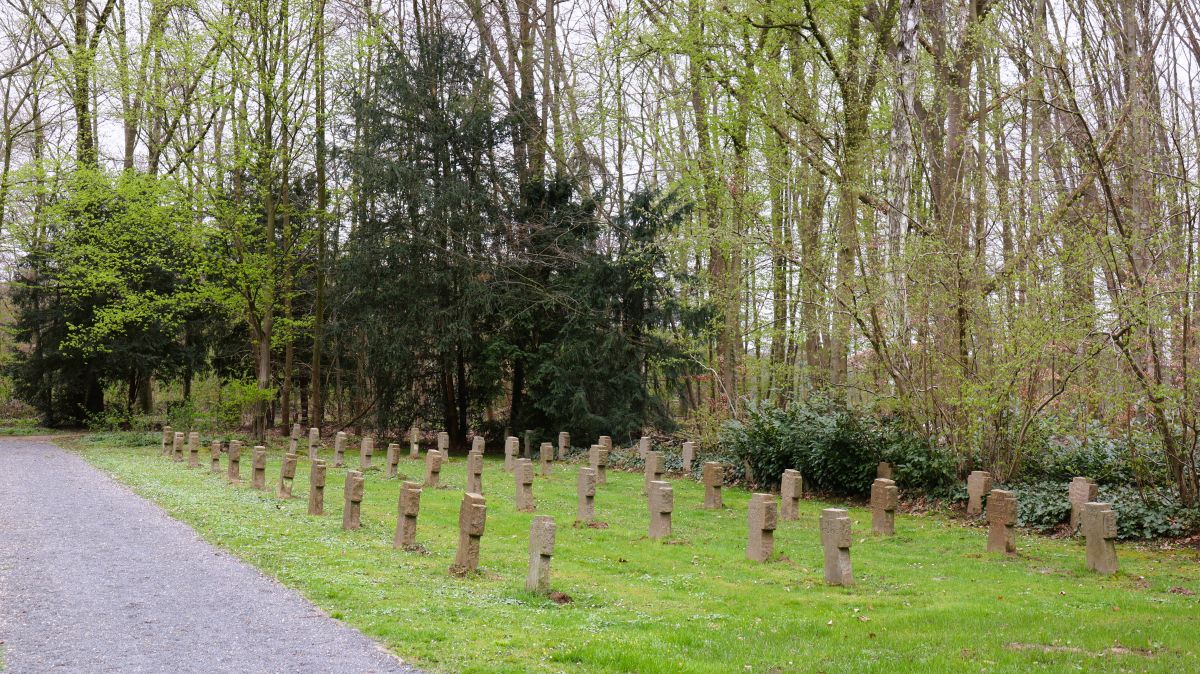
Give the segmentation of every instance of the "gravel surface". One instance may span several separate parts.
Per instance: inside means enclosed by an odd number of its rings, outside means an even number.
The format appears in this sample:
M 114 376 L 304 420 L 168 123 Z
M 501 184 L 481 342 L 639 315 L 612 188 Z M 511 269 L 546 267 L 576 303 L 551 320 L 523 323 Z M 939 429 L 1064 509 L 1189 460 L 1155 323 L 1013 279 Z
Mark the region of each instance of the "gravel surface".
M 0 638 L 8 671 L 14 674 L 62 672 L 320 672 L 337 673 L 416 672 L 359 632 L 327 616 L 303 597 L 200 539 L 196 532 L 119 484 L 78 457 L 42 440 L 0 438 Z

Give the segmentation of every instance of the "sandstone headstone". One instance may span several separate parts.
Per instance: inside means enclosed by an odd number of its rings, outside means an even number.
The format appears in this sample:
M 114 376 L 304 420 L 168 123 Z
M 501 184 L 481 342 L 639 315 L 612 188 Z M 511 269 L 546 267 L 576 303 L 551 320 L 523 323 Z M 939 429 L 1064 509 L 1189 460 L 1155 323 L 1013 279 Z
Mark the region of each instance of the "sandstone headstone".
M 892 536 L 895 532 L 894 522 L 895 518 L 895 511 L 898 506 L 898 488 L 893 480 L 885 478 L 878 478 L 872 483 L 871 494 L 872 522 L 872 532 Z
M 638 446 L 640 458 L 645 459 L 649 451 L 651 451 L 651 439 L 646 436 L 642 436 L 639 440 Z
M 317 458 L 320 445 L 320 428 L 309 428 L 308 443 L 308 458 L 311 461 Z
M 644 456 L 644 477 L 643 494 L 649 494 L 649 483 L 661 480 L 664 472 L 663 463 L 663 458 L 660 452 L 656 451 L 647 451 Z
M 526 591 L 544 593 L 550 589 L 550 570 L 555 540 L 555 523 L 552 517 L 542 515 L 534 517 L 531 522 L 529 556 L 529 566 L 526 585 Z
M 577 512 L 577 520 L 586 523 L 592 522 L 594 518 L 594 498 L 596 493 L 597 473 L 593 468 L 580 468 L 577 479 L 577 493 L 578 497 Z
M 387 465 L 385 475 L 386 478 L 393 478 L 397 476 L 397 469 L 399 458 L 400 447 L 398 443 L 389 443 L 387 450 Z
M 483 459 L 484 455 L 482 451 L 470 451 L 467 458 L 466 480 L 467 484 L 466 491 L 472 493 L 484 494 L 482 485 Z
M 298 422 L 294 423 L 291 429 L 290 438 L 297 440 L 301 437 L 302 431 L 301 426 Z
M 285 455 L 282 462 L 279 482 L 276 494 L 278 498 L 289 499 L 292 497 L 292 487 L 295 475 L 297 464 L 297 455 L 289 453 Z
M 514 477 L 516 488 L 515 506 L 518 511 L 525 512 L 533 512 L 535 508 L 532 486 L 533 482 L 533 469 L 532 460 L 525 458 L 515 460 L 514 469 Z
M 994 488 L 990 493 L 987 503 L 987 517 L 989 524 L 989 531 L 986 550 L 989 552 L 1016 553 L 1015 534 L 1015 528 L 1018 512 L 1018 502 L 1013 492 Z
M 360 470 L 365 470 L 371 467 L 374 448 L 374 437 L 364 437 L 360 444 Z
M 748 507 L 748 535 L 747 558 L 754 561 L 765 562 L 773 552 L 774 544 L 773 535 L 777 525 L 778 517 L 777 503 L 773 494 L 756 493 L 751 495 Z
M 1086 539 L 1086 561 L 1088 569 L 1106 576 L 1119 571 L 1115 540 L 1118 533 L 1117 526 L 1117 514 L 1108 503 L 1088 502 L 1083 505 L 1081 516 L 1081 528 Z
M 323 514 L 324 494 L 324 490 L 326 479 L 326 473 L 327 469 L 325 460 L 319 458 L 311 460 L 310 467 L 308 505 L 308 514 L 318 516 Z
M 1070 504 L 1070 526 L 1072 533 L 1076 532 L 1080 525 L 1080 516 L 1084 504 L 1095 501 L 1098 497 L 1098 486 L 1092 479 L 1084 477 L 1074 477 L 1068 487 L 1068 497 Z
M 682 467 L 685 472 L 689 472 L 692 471 L 695 454 L 695 447 L 694 442 L 689 441 L 683 443 L 682 452 Z
M 160 454 L 165 456 L 168 455 L 174 435 L 173 430 L 171 426 L 164 426 L 162 430 L 162 437 L 160 450 Z
M 589 451 L 589 466 L 596 471 L 596 480 L 597 484 L 606 484 L 606 472 L 609 456 L 609 450 L 605 449 L 603 445 L 592 445 Z
M 255 446 L 253 450 L 252 461 L 252 471 L 251 488 L 259 490 L 266 490 L 265 481 L 265 474 L 267 451 L 264 446 Z
M 346 474 L 344 489 L 343 530 L 353 530 L 361 527 L 361 502 L 364 496 L 365 479 L 361 471 L 349 470 Z
M 424 484 L 425 487 L 436 488 L 440 481 L 440 472 L 444 459 L 443 453 L 439 450 L 430 450 L 426 456 L 426 472 Z
M 340 431 L 337 432 L 335 437 L 334 458 L 334 467 L 342 467 L 344 464 L 344 460 L 345 446 L 347 438 L 347 433 Z
M 419 458 L 419 431 L 418 427 L 414 425 L 409 429 L 409 446 L 410 444 L 409 455 L 410 460 Z
M 472 493 L 464 493 L 459 515 L 459 542 L 454 564 L 450 571 L 460 574 L 465 574 L 477 570 L 479 565 L 480 551 L 480 539 L 484 533 L 486 520 L 486 503 L 483 495 Z
M 825 579 L 828 584 L 847 586 L 854 585 L 850 555 L 851 540 L 851 521 L 846 510 L 831 508 L 823 510 L 820 519 L 820 527 L 821 539 L 824 550 L 824 561 Z
M 613 446 L 612 440 L 610 436 L 599 436 L 597 445 L 598 444 L 611 453 Z
M 969 474 L 967 483 L 968 497 L 968 502 L 966 512 L 969 515 L 977 515 L 983 512 L 983 497 L 992 489 L 992 479 L 990 473 L 983 471 L 974 471 Z
M 486 452 L 486 441 L 483 435 L 475 435 L 472 440 L 472 447 L 470 451 L 482 454 Z
M 705 462 L 702 467 L 702 478 L 705 489 L 704 509 L 723 509 L 723 497 L 722 490 L 724 478 L 724 468 L 719 462 Z
M 197 432 L 190 432 L 188 438 L 188 468 L 195 468 L 199 466 L 199 454 L 200 434 Z
M 526 430 L 523 437 L 522 454 L 523 457 L 532 459 L 532 454 L 533 450 L 532 448 L 534 440 L 534 432 L 531 430 Z
M 299 439 L 301 435 L 301 428 L 299 423 L 294 423 L 289 436 L 289 446 L 288 453 L 293 454 L 297 453 Z
M 781 506 L 780 515 L 782 520 L 797 520 L 799 515 L 799 505 L 802 494 L 803 481 L 801 473 L 797 470 L 791 469 L 785 469 L 781 481 Z
M 174 434 L 172 448 L 172 457 L 175 462 L 182 462 L 184 459 L 183 454 L 186 435 L 182 432 L 175 432 Z
M 436 441 L 438 451 L 442 452 L 444 458 L 449 456 L 450 442 L 450 437 L 448 432 L 442 431 L 437 434 Z
M 512 436 L 506 437 L 504 460 L 504 470 L 509 473 L 513 470 L 515 459 L 516 461 L 519 448 L 519 438 Z
M 216 474 L 220 474 L 221 470 L 220 462 L 221 448 L 221 442 L 218 440 L 213 440 L 210 446 L 210 472 Z
M 240 484 L 240 467 L 241 441 L 235 440 L 230 442 L 228 453 L 227 480 L 234 485 Z
M 565 459 L 570 446 L 570 433 L 563 431 L 558 434 L 558 448 L 557 458 L 561 460 Z
M 893 467 L 891 463 L 887 462 L 880 462 L 877 467 L 877 478 L 893 479 Z
M 648 535 L 652 540 L 670 536 L 672 532 L 673 490 L 668 482 L 660 481 L 650 482 L 648 500 L 650 519 Z
M 539 451 L 539 455 L 541 467 L 541 473 L 543 477 L 550 475 L 552 471 L 553 455 L 553 447 L 551 443 L 547 442 L 541 444 Z
M 394 539 L 394 548 L 399 549 L 412 549 L 416 544 L 416 529 L 422 491 L 420 485 L 414 482 L 407 481 L 402 484 L 399 497 L 399 501 L 397 527 Z

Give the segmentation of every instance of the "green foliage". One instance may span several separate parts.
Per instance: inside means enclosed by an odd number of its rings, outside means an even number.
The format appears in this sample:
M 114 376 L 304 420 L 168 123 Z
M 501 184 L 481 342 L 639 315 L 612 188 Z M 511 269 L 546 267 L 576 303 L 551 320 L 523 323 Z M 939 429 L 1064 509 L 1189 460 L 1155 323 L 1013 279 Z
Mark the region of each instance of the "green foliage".
M 1099 489 L 1098 500 L 1111 503 L 1117 514 L 1118 538 L 1124 540 L 1141 540 L 1185 536 L 1200 527 L 1200 509 L 1183 507 L 1174 491 L 1168 488 L 1155 488 L 1142 491 L 1130 486 L 1108 485 Z M 1068 481 L 1038 481 L 1011 486 L 1019 501 L 1019 525 L 1043 532 L 1056 530 L 1069 522 L 1070 504 L 1067 498 Z
M 1068 481 L 1076 476 L 1088 476 L 1101 485 L 1140 484 L 1161 485 L 1168 477 L 1161 447 L 1154 434 L 1139 432 L 1128 438 L 1115 437 L 1100 424 L 1090 423 L 1082 434 L 1049 433 L 1044 441 L 1027 451 L 1020 464 L 1016 479 L 1023 482 Z
M 886 460 L 893 462 L 898 483 L 904 488 L 934 490 L 945 488 L 954 480 L 953 461 L 946 452 L 906 430 L 896 420 L 882 420 L 853 410 L 825 396 L 815 395 L 808 400 L 782 409 L 763 403 L 747 403 L 745 421 L 731 421 L 722 429 L 721 446 L 730 453 L 749 464 L 756 481 L 769 484 L 777 482 L 784 469 L 795 468 L 803 473 L 806 484 L 817 490 L 840 495 L 862 495 L 868 492 L 879 461 Z

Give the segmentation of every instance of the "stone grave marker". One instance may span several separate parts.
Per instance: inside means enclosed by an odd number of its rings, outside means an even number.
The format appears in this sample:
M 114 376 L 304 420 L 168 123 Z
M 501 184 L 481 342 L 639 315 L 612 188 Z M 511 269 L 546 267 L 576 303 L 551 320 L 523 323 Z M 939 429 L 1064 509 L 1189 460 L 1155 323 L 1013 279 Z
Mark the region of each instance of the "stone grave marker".
M 264 446 L 255 446 L 253 450 L 252 461 L 252 471 L 251 488 L 266 491 L 265 480 L 265 474 L 267 451 Z
M 568 451 L 570 447 L 570 433 L 563 431 L 558 433 L 557 459 L 562 460 L 566 459 Z
M 334 458 L 334 467 L 342 467 L 344 464 L 344 460 L 345 446 L 347 438 L 347 433 L 340 431 L 337 432 L 335 437 Z
M 1068 497 L 1070 504 L 1070 526 L 1072 534 L 1079 530 L 1081 513 L 1084 504 L 1095 501 L 1098 497 L 1098 486 L 1092 479 L 1084 477 L 1074 477 L 1068 485 Z
M 649 494 L 649 486 L 651 482 L 660 481 L 664 473 L 663 464 L 663 459 L 661 452 L 652 450 L 645 453 L 644 475 L 643 494 Z
M 606 484 L 606 472 L 609 456 L 609 450 L 605 449 L 603 445 L 592 445 L 589 451 L 589 464 L 592 469 L 596 471 L 596 480 L 597 484 Z
M 722 490 L 724 478 L 724 467 L 718 462 L 709 462 L 702 464 L 702 478 L 705 488 L 704 509 L 723 509 L 723 499 Z
M 534 432 L 531 430 L 526 430 L 523 437 L 522 453 L 522 457 L 528 458 L 532 459 L 532 447 L 534 440 Z
M 642 436 L 639 440 L 638 447 L 640 459 L 641 458 L 645 460 L 648 452 L 651 451 L 651 439 L 647 436 Z
M 371 467 L 374 448 L 374 438 L 369 436 L 363 438 L 360 444 L 360 471 L 364 471 Z
M 470 451 L 474 452 L 476 451 L 482 454 L 486 452 L 486 441 L 483 435 L 477 434 L 472 438 L 472 447 Z
M 186 435 L 182 432 L 175 432 L 174 434 L 172 448 L 172 459 L 176 462 L 182 462 L 184 459 L 183 454 Z
M 650 518 L 648 533 L 649 538 L 656 539 L 670 536 L 672 531 L 673 491 L 670 483 L 663 481 L 650 482 L 648 503 Z
M 174 435 L 172 427 L 168 425 L 163 427 L 162 432 L 162 437 L 161 441 L 160 454 L 164 456 L 168 455 Z
M 872 483 L 870 504 L 872 509 L 872 531 L 879 534 L 890 535 L 895 534 L 895 511 L 898 506 L 898 488 L 893 480 L 885 478 L 878 478 Z
M 221 472 L 220 460 L 221 450 L 221 442 L 218 440 L 213 440 L 210 446 L 210 472 L 214 474 L 220 474 Z
M 310 461 L 315 460 L 318 454 L 320 445 L 320 428 L 309 428 L 308 441 L 308 457 Z
M 526 590 L 532 592 L 545 593 L 549 591 L 550 585 L 550 570 L 555 540 L 555 523 L 552 517 L 542 515 L 532 518 L 530 533 L 529 560 L 529 566 L 526 584 Z
M 297 465 L 297 454 L 288 453 L 283 457 L 279 482 L 277 487 L 276 496 L 282 499 L 288 499 L 292 498 L 292 488 Z
M 397 527 L 394 539 L 394 548 L 399 549 L 412 550 L 416 544 L 416 529 L 422 491 L 421 486 L 415 482 L 405 481 L 401 487 L 399 498 Z
M 289 438 L 289 446 L 288 453 L 292 454 L 296 454 L 298 450 L 298 442 L 301 435 L 301 427 L 299 423 L 296 423 L 292 426 Z
M 551 443 L 547 442 L 540 444 L 539 454 L 541 469 L 541 473 L 543 477 L 549 476 L 552 472 L 553 456 L 553 447 Z
M 597 479 L 596 469 L 591 468 L 581 468 L 578 473 L 577 482 L 577 494 L 578 498 L 577 509 L 577 520 L 586 523 L 594 521 L 594 498 L 596 493 Z
M 688 441 L 683 443 L 682 452 L 682 458 L 683 470 L 686 472 L 691 472 L 693 465 L 695 454 L 695 447 L 694 442 Z
M 994 488 L 990 493 L 987 503 L 987 517 L 989 525 L 989 530 L 986 548 L 987 552 L 1016 553 L 1015 534 L 1015 526 L 1017 522 L 1018 508 L 1018 502 L 1013 492 Z
M 877 467 L 877 478 L 893 479 L 893 467 L 891 463 L 887 462 L 880 462 Z
M 515 506 L 518 511 L 525 512 L 534 512 L 535 508 L 532 485 L 533 481 L 533 468 L 532 461 L 526 457 L 515 460 L 514 469 L 514 477 L 516 488 Z
M 308 505 L 308 514 L 316 516 L 323 515 L 324 495 L 324 491 L 327 467 L 324 459 L 316 458 L 311 461 L 310 466 Z
M 777 525 L 778 515 L 777 503 L 773 494 L 764 493 L 753 493 L 750 498 L 748 506 L 748 535 L 747 558 L 753 561 L 763 562 L 767 561 L 773 552 L 774 544 L 773 535 Z
M 398 470 L 399 455 L 400 447 L 398 443 L 389 443 L 387 450 L 387 465 L 385 473 L 385 478 L 396 478 Z
M 424 487 L 435 488 L 439 485 L 440 479 L 440 472 L 444 459 L 443 453 L 439 450 L 430 450 L 426 456 L 426 471 Z
M 983 512 L 983 497 L 992 489 L 992 479 L 990 473 L 983 471 L 974 471 L 969 474 L 967 483 L 968 497 L 968 503 L 966 511 L 967 515 L 977 515 Z
M 799 504 L 802 495 L 803 481 L 801 473 L 797 470 L 791 469 L 785 469 L 781 481 L 781 503 L 780 516 L 782 520 L 796 520 L 799 516 Z
M 602 446 L 605 449 L 611 452 L 613 448 L 612 440 L 610 436 L 600 436 L 598 439 L 598 444 Z
M 480 541 L 485 529 L 486 517 L 486 503 L 483 495 L 472 493 L 464 493 L 459 515 L 459 541 L 454 564 L 450 571 L 457 574 L 465 574 L 478 570 L 480 554 Z
M 437 450 L 443 453 L 443 458 L 449 457 L 450 437 L 448 432 L 442 431 L 436 435 Z
M 1089 502 L 1083 505 L 1081 516 L 1081 528 L 1086 539 L 1086 561 L 1088 569 L 1103 575 L 1110 575 L 1117 572 L 1119 568 L 1116 552 L 1117 514 L 1109 503 Z
M 482 451 L 473 451 L 468 454 L 467 460 L 466 481 L 467 482 L 466 491 L 472 493 L 483 494 L 482 480 L 483 464 L 484 455 Z
M 362 471 L 349 470 L 346 474 L 344 489 L 344 504 L 342 525 L 344 530 L 352 530 L 359 529 L 361 525 L 361 502 L 364 496 L 365 480 Z
M 409 459 L 415 459 L 419 458 L 419 431 L 418 427 L 414 425 L 409 430 Z
M 188 468 L 199 468 L 199 454 L 200 434 L 194 431 L 189 433 L 188 440 Z
M 513 436 L 506 437 L 504 456 L 504 470 L 509 473 L 513 470 L 515 459 L 516 461 L 519 448 L 519 439 Z
M 230 442 L 228 453 L 227 480 L 232 484 L 237 485 L 241 483 L 240 474 L 240 456 L 242 443 L 238 440 L 234 440 Z
M 822 511 L 820 518 L 820 527 L 821 539 L 824 550 L 824 563 L 825 581 L 829 584 L 847 586 L 854 585 L 850 555 L 851 539 L 851 521 L 845 509 L 830 508 Z

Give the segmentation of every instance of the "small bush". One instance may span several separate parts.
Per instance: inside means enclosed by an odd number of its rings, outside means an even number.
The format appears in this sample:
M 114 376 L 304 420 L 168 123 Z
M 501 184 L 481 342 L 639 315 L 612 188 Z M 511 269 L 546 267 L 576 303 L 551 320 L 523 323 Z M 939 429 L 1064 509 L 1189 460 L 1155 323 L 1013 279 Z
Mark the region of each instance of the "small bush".
M 1118 538 L 1124 540 L 1152 539 L 1183 536 L 1196 529 L 1200 522 L 1200 510 L 1183 507 L 1171 490 L 1164 488 L 1149 489 L 1143 492 L 1129 486 L 1101 486 L 1098 497 L 1100 501 L 1111 503 L 1117 514 Z M 1019 501 L 1019 524 L 1043 532 L 1055 529 L 1069 522 L 1070 504 L 1067 498 L 1068 482 L 1043 481 L 1012 486 Z

